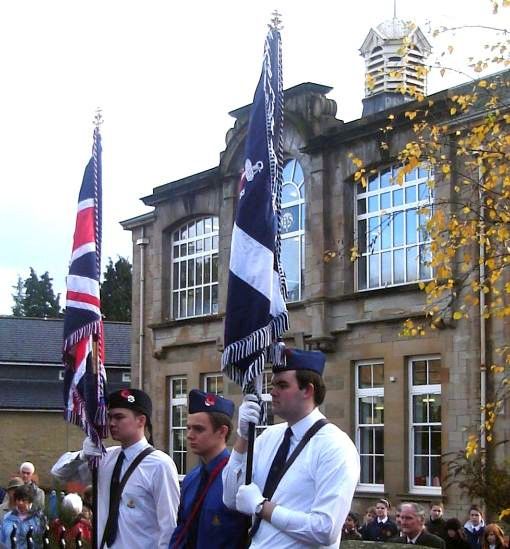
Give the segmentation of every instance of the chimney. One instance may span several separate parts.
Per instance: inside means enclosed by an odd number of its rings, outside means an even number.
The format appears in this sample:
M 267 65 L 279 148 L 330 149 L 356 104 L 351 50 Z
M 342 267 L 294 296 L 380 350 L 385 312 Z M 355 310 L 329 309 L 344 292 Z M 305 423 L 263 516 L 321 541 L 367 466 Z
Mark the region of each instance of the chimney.
M 363 117 L 416 99 L 410 92 L 415 90 L 419 93 L 426 94 L 426 81 L 425 60 L 431 52 L 431 46 L 422 31 L 411 23 L 395 17 L 370 30 L 359 51 L 365 60 L 366 73 L 365 96 L 363 100 Z

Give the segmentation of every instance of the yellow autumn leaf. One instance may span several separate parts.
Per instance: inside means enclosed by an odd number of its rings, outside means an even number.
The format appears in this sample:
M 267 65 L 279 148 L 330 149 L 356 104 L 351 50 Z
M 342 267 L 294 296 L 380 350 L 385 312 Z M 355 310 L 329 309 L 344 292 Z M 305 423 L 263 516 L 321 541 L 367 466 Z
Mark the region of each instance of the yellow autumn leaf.
M 453 315 L 454 320 L 458 320 L 462 319 L 463 315 L 460 311 L 455 311 Z

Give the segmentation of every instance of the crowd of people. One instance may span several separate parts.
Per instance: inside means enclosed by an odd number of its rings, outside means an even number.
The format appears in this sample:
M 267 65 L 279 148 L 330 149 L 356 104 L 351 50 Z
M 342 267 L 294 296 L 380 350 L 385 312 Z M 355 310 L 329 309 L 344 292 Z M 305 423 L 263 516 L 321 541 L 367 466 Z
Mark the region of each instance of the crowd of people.
M 237 430 L 233 425 L 235 406 L 231 400 L 195 389 L 189 392 L 186 419 L 187 450 L 199 458 L 199 464 L 186 475 L 180 485 L 175 464 L 168 455 L 152 446 L 152 402 L 148 394 L 138 389 L 123 389 L 108 395 L 108 416 L 110 435 L 118 444 L 104 450 L 86 436 L 80 450 L 63 454 L 52 467 L 51 474 L 61 483 L 76 482 L 89 487 L 91 480 L 90 461 L 98 461 L 96 523 L 96 541 L 99 549 L 232 549 L 247 547 L 254 549 L 338 548 L 341 540 L 355 539 L 423 545 L 440 549 L 505 549 L 501 531 L 496 524 L 485 525 L 481 510 L 473 505 L 464 528 L 456 518 L 444 519 L 442 506 L 434 503 L 428 516 L 419 504 L 412 502 L 402 503 L 393 515 L 389 502 L 381 498 L 367 513 L 361 525 L 356 513 L 349 513 L 360 472 L 359 456 L 349 436 L 326 418 L 319 409 L 327 394 L 324 379 L 325 356 L 320 353 L 287 348 L 285 369 L 273 368 L 271 396 L 273 412 L 284 421 L 268 427 L 254 440 L 253 450 L 249 450 L 250 433 L 261 418 L 261 406 L 255 395 L 245 395 L 237 413 Z M 47 498 L 36 482 L 34 465 L 27 462 L 20 465 L 19 476 L 10 479 L 0 509 L 0 549 L 9 546 L 15 529 L 18 549 L 27 549 L 27 534 L 31 532 L 33 549 L 42 549 L 42 536 L 50 538 L 55 548 L 63 537 L 67 548 L 87 547 L 92 540 L 90 488 L 82 494 L 70 493 L 59 498 L 54 491 Z M 226 447 L 233 432 L 235 436 L 232 452 Z
M 413 544 L 440 549 L 507 549 L 504 533 L 499 525 L 495 523 L 485 524 L 482 509 L 477 505 L 471 505 L 468 517 L 463 526 L 457 517 L 445 518 L 443 505 L 439 502 L 432 502 L 427 516 L 425 508 L 420 504 L 413 502 L 404 502 L 396 507 L 394 515 L 391 517 L 391 506 L 388 500 L 380 499 L 375 506 L 368 508 L 362 521 L 357 513 L 350 511 L 342 529 L 342 540 L 357 540 Z
M 83 494 L 72 493 L 66 494 L 62 491 L 58 496 L 55 490 L 51 491 L 47 499 L 45 493 L 37 484 L 35 478 L 35 466 L 29 462 L 24 462 L 19 469 L 19 475 L 10 478 L 4 491 L 0 508 L 0 542 L 6 547 L 10 547 L 15 536 L 17 549 L 26 549 L 31 538 L 34 549 L 41 548 L 43 536 L 47 537 L 53 547 L 58 547 L 63 538 L 66 543 L 65 547 L 73 549 L 76 545 L 76 540 L 81 540 L 85 544 L 90 544 L 92 537 L 92 517 L 91 492 L 90 488 L 84 490 Z

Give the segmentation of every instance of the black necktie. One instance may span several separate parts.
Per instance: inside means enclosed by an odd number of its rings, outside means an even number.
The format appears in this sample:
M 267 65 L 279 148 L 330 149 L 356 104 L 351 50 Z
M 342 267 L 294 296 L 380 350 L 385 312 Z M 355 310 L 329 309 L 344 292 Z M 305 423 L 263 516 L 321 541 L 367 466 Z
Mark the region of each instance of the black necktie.
M 189 529 L 189 533 L 186 540 L 185 547 L 187 549 L 196 549 L 197 544 L 198 530 L 198 524 L 201 512 L 200 508 L 195 515 L 191 525 Z M 195 506 L 199 498 L 207 483 L 209 475 L 205 465 L 203 465 L 200 472 L 200 480 L 199 485 L 192 504 L 189 511 L 191 513 Z
M 110 491 L 109 510 L 107 522 L 105 528 L 104 538 L 107 546 L 111 547 L 115 541 L 118 529 L 118 520 L 120 500 L 121 495 L 119 490 L 120 486 L 120 480 L 122 465 L 125 458 L 125 454 L 122 450 L 119 455 L 112 474 L 110 486 Z
M 264 486 L 263 495 L 264 497 L 268 497 L 268 495 L 274 493 L 274 487 L 285 464 L 290 447 L 290 443 L 292 435 L 292 431 L 290 427 L 288 427 L 285 432 L 284 438 L 279 447 L 271 466 Z
M 290 447 L 291 438 L 293 433 L 290 427 L 288 427 L 285 432 L 284 437 L 279 447 L 272 463 L 264 486 L 263 495 L 264 497 L 268 498 L 274 494 L 275 488 L 278 482 L 279 476 L 286 462 Z M 257 516 L 254 521 L 253 525 L 250 532 L 250 537 L 253 539 L 260 526 L 261 518 Z

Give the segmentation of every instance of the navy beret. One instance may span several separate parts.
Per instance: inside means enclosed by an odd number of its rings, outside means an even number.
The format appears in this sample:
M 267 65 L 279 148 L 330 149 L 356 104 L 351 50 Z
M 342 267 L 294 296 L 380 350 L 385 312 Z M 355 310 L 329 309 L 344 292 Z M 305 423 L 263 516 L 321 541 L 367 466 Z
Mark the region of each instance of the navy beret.
M 325 354 L 319 351 L 305 351 L 298 349 L 286 348 L 284 352 L 286 361 L 286 366 L 273 366 L 273 372 L 278 372 L 286 370 L 310 370 L 322 376 L 325 365 Z
M 213 412 L 217 412 L 225 414 L 232 419 L 235 407 L 232 401 L 212 393 L 206 393 L 196 389 L 192 389 L 189 394 L 188 405 L 190 415 L 191 414 L 202 412 L 210 413 Z
M 141 390 L 129 388 L 130 389 L 122 389 L 109 394 L 107 400 L 108 404 L 108 408 L 126 408 L 146 415 L 149 420 L 152 413 L 152 402 L 148 394 Z

